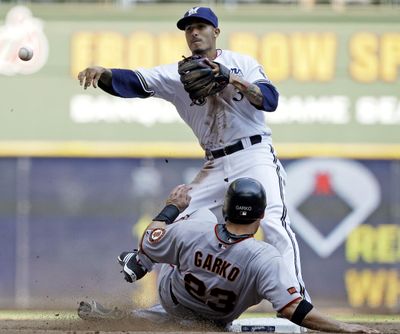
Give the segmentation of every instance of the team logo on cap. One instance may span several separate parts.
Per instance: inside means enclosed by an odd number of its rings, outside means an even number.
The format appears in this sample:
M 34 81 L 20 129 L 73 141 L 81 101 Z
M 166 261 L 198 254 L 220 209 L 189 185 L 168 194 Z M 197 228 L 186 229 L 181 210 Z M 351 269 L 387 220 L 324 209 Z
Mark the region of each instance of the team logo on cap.
M 196 14 L 197 14 L 197 12 L 200 7 L 194 7 L 189 10 L 187 15 L 190 16 Z

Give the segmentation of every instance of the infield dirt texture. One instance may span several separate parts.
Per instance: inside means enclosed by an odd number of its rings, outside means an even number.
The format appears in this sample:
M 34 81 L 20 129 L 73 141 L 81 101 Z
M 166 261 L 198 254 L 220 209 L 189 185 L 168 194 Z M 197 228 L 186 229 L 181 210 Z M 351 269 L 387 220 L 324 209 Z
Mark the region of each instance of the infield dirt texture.
M 199 324 L 197 328 L 189 327 L 184 327 L 173 324 L 159 324 L 148 321 L 141 320 L 105 321 L 83 321 L 72 311 L 0 311 L 0 333 L 15 334 L 29 334 L 34 333 L 59 334 L 63 333 L 74 334 L 129 333 L 218 333 L 217 329 L 204 325 Z M 368 315 L 359 316 L 348 314 L 349 315 L 334 317 L 347 322 L 360 323 L 379 330 L 383 333 L 400 333 L 400 319 L 397 315 L 381 316 Z

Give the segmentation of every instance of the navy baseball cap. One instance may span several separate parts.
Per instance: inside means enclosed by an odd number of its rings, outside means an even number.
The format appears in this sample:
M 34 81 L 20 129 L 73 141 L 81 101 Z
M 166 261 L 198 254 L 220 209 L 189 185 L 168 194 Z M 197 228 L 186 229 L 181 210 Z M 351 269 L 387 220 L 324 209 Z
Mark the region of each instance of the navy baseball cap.
M 207 7 L 194 7 L 190 9 L 184 14 L 184 17 L 180 19 L 177 23 L 177 27 L 181 30 L 185 30 L 186 26 L 190 23 L 191 20 L 195 19 L 199 19 L 205 21 L 210 24 L 214 26 L 216 29 L 218 26 L 218 19 L 217 17 L 211 9 Z

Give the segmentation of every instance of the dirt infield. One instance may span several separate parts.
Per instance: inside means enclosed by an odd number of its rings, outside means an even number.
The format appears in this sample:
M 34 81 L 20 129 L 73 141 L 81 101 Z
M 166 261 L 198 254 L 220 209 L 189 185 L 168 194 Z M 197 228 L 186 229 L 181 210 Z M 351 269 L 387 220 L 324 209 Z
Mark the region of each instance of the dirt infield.
M 143 333 L 206 333 L 218 333 L 213 329 L 204 327 L 202 328 L 184 328 L 172 325 L 158 324 L 142 321 L 144 320 L 136 321 L 104 321 L 100 322 L 84 321 L 74 317 L 70 319 L 42 320 L 41 319 L 31 320 L 0 320 L 0 333 L 15 334 L 37 334 L 41 333 L 52 334 L 88 334 L 125 333 L 123 334 L 132 333 L 138 334 Z M 383 333 L 400 334 L 400 323 L 396 322 L 370 322 L 368 326 L 378 329 Z
M 142 320 L 132 321 L 134 320 L 124 321 L 85 321 L 78 319 L 69 320 L 4 320 L 0 321 L 0 333 L 19 334 L 30 334 L 35 333 L 58 334 L 64 333 L 73 334 L 78 334 L 122 333 L 147 333 L 188 333 L 189 331 L 195 333 L 217 333 L 214 328 L 212 332 L 209 328 L 205 327 L 201 328 L 185 328 L 174 325 L 158 324 L 147 322 Z
M 87 321 L 82 320 L 75 315 L 59 313 L 55 313 L 51 318 L 47 315 L 41 319 L 36 314 L 35 319 L 15 319 L 0 319 L 0 333 L 21 334 L 41 333 L 52 334 L 59 334 L 63 333 L 74 334 L 83 333 L 87 334 L 114 333 L 152 333 L 186 333 L 190 332 L 205 333 L 217 333 L 219 329 L 206 324 L 198 324 L 196 328 L 179 325 L 175 323 L 165 323 L 159 324 L 143 319 L 115 320 Z

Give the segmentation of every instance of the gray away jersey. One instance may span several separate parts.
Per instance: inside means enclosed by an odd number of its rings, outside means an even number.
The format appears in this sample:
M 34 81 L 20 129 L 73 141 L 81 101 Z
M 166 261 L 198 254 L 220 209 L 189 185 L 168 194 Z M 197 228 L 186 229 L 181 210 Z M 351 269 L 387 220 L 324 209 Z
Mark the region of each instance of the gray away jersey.
M 228 323 L 239 317 L 247 308 L 258 303 L 265 298 L 272 303 L 274 310 L 278 311 L 295 300 L 301 297 L 295 288 L 297 281 L 286 268 L 281 256 L 276 248 L 264 242 L 256 240 L 252 237 L 236 240 L 228 240 L 226 231 L 223 225 L 217 225 L 215 216 L 207 209 L 200 209 L 191 215 L 188 219 L 169 225 L 164 229 L 157 228 L 147 231 L 142 241 L 142 251 L 154 262 L 171 264 L 175 266 L 171 279 L 171 288 L 174 295 L 180 304 L 195 311 L 203 317 Z

